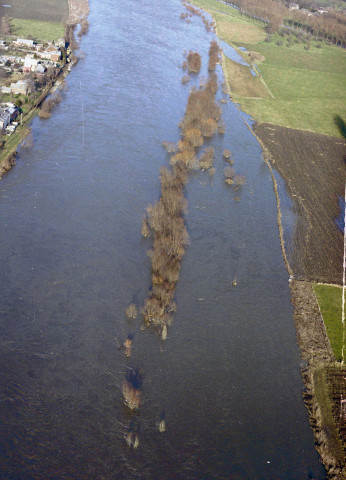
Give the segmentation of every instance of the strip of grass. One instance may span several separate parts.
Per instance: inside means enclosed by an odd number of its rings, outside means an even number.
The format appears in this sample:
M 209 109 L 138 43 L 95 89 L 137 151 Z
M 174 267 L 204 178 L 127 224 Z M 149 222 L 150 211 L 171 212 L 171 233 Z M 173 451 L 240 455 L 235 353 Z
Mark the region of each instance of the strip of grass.
M 24 38 L 31 38 L 36 41 L 43 43 L 50 41 L 55 41 L 64 36 L 64 32 L 65 28 L 63 24 L 50 22 L 38 21 L 21 19 L 11 18 L 12 33 L 17 37 Z
M 238 95 L 245 97 L 260 98 L 270 98 L 270 94 L 263 84 L 258 76 L 254 77 L 247 66 L 241 65 L 225 57 L 225 69 L 227 77 L 232 91 L 236 91 Z
M 342 288 L 337 286 L 333 286 L 317 284 L 313 286 L 322 314 L 323 318 L 334 355 L 337 360 L 341 362 L 342 353 L 343 331 L 341 315 L 342 311 Z
M 263 80 L 275 98 L 267 98 L 259 92 L 257 77 L 248 76 L 245 83 L 232 78 L 235 72 L 229 65 L 225 65 L 225 74 L 232 91 L 232 95 L 242 108 L 258 122 L 263 122 L 340 137 L 341 134 L 334 121 L 336 114 L 346 120 L 346 57 L 343 49 L 321 42 L 298 39 L 291 31 L 291 46 L 287 47 L 288 42 L 287 37 L 282 37 L 277 34 L 272 35 L 269 42 L 265 41 L 266 35 L 264 23 L 242 16 L 238 10 L 213 0 L 196 0 L 194 3 L 210 12 L 215 20 L 219 37 L 232 46 L 243 46 L 250 50 L 261 54 L 265 60 L 255 62 L 260 70 Z M 250 63 L 247 53 L 243 53 L 244 59 Z M 281 46 L 275 42 L 282 42 Z

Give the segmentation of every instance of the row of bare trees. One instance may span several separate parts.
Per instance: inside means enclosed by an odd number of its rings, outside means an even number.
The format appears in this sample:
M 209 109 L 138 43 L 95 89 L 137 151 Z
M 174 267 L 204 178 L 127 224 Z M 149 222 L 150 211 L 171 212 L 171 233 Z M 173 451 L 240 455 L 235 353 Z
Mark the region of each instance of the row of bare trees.
M 167 326 L 171 325 L 172 315 L 176 308 L 174 297 L 176 285 L 179 279 L 181 263 L 189 239 L 184 220 L 184 215 L 187 205 L 184 195 L 184 189 L 188 180 L 188 171 L 197 168 L 211 170 L 213 165 L 214 151 L 212 147 L 206 148 L 197 159 L 197 148 L 202 146 L 205 139 L 213 136 L 218 130 L 221 114 L 221 110 L 214 99 L 218 86 L 216 73 L 211 72 L 207 81 L 199 89 L 193 88 L 189 96 L 184 116 L 179 125 L 181 129 L 182 138 L 176 145 L 166 142 L 165 147 L 171 152 L 170 169 L 163 167 L 160 172 L 161 194 L 160 199 L 155 204 L 148 207 L 142 224 L 142 235 L 147 236 L 152 235 L 153 241 L 152 249 L 148 253 L 151 260 L 152 287 L 143 307 L 144 322 L 148 325 L 152 325 L 158 332 L 164 341 L 167 336 Z M 209 54 L 209 62 L 214 68 L 216 47 L 212 42 Z M 201 58 L 191 51 L 187 58 L 193 59 L 193 65 L 197 63 L 196 59 Z
M 346 20 L 345 15 L 334 11 L 330 11 L 321 15 L 313 15 L 309 16 L 302 12 L 289 10 L 286 6 L 279 2 L 274 0 L 226 0 L 226 2 L 239 8 L 242 13 L 259 19 L 268 23 L 267 27 L 268 33 L 273 33 L 279 29 L 282 24 L 284 24 L 305 30 L 313 35 L 342 46 L 346 46 Z

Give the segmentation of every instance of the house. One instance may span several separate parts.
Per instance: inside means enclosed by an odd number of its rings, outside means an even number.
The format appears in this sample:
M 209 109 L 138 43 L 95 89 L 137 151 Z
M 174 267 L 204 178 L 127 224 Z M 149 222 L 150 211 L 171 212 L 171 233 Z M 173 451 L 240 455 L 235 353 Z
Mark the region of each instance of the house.
M 290 10 L 299 10 L 299 5 L 297 3 L 291 2 L 288 6 Z
M 41 74 L 41 75 L 45 73 L 47 70 L 47 69 L 43 64 L 39 63 L 36 68 L 35 71 L 36 74 Z
M 19 112 L 19 108 L 14 104 L 12 103 L 8 103 L 7 106 L 7 111 L 10 115 L 10 120 L 11 122 L 15 120 L 17 117 Z
M 38 60 L 34 58 L 33 57 L 32 55 L 28 55 L 25 57 L 23 71 L 24 73 L 28 73 L 35 70 L 36 69 L 38 64 Z
M 15 45 L 24 46 L 32 48 L 34 47 L 34 44 L 33 40 L 26 39 L 20 38 L 19 38 L 13 43 L 17 44 Z
M 320 8 L 316 11 L 321 15 L 324 13 L 328 13 L 328 10 L 322 9 L 324 8 Z
M 59 62 L 61 58 L 61 52 L 59 49 L 52 45 L 45 49 L 45 51 L 40 53 L 41 58 L 47 59 L 52 61 L 55 62 Z
M 2 86 L 1 89 L 1 93 L 11 93 L 11 89 L 10 87 Z
M 20 80 L 15 83 L 11 83 L 11 93 L 18 94 L 22 94 L 27 95 L 28 90 L 29 86 L 27 81 L 25 80 Z
M 10 114 L 6 109 L 2 109 L 1 111 L 0 109 L 0 129 L 3 130 L 9 125 L 10 121 Z

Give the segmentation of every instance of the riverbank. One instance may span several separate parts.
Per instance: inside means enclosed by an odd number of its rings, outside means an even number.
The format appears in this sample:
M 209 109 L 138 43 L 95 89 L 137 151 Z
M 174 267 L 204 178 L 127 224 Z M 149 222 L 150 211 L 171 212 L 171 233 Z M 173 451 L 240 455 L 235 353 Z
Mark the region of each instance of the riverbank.
M 25 111 L 22 110 L 21 116 L 21 120 L 14 132 L 9 137 L 4 140 L 2 149 L 0 151 L 0 178 L 15 165 L 18 147 L 30 132 L 30 124 L 33 119 L 39 112 L 41 106 L 49 94 L 54 92 L 61 85 L 73 66 L 79 60 L 74 56 L 73 51 L 79 46 L 75 40 L 74 35 L 75 28 L 78 24 L 82 24 L 84 28 L 80 28 L 79 37 L 87 32 L 87 17 L 89 13 L 89 5 L 88 0 L 68 0 L 69 14 L 66 23 L 72 33 L 72 37 L 68 38 L 62 53 L 64 65 L 56 70 L 56 74 L 47 81 L 39 95 L 30 100 L 26 100 Z M 34 22 L 30 20 L 21 20 L 21 23 L 26 22 L 30 25 Z M 37 22 L 38 25 L 42 25 L 48 22 Z M 18 24 L 14 25 L 18 30 Z M 49 40 L 57 40 L 53 38 Z
M 291 279 L 290 290 L 298 342 L 305 365 L 302 374 L 305 387 L 304 400 L 310 414 L 309 418 L 315 437 L 315 445 L 327 470 L 328 478 L 336 480 L 346 475 L 344 460 L 346 451 L 345 428 L 345 419 L 340 407 L 343 393 L 343 383 L 334 379 L 345 374 L 345 369 L 336 361 L 332 351 L 316 296 L 311 282 L 341 284 L 342 276 L 343 237 L 334 220 L 339 216 L 339 198 L 343 196 L 345 172 L 344 159 L 346 145 L 334 122 L 333 114 L 339 110 L 332 98 L 316 100 L 313 92 L 321 89 L 321 84 L 328 78 L 333 81 L 333 73 L 340 75 L 343 71 L 335 72 L 340 67 L 332 66 L 340 52 L 325 49 L 322 60 L 328 60 L 324 66 L 321 62 L 322 56 L 316 59 L 300 46 L 285 51 L 280 45 L 268 45 L 273 39 L 265 43 L 266 35 L 263 23 L 242 18 L 241 14 L 225 4 L 209 0 L 194 2 L 213 16 L 216 34 L 223 40 L 230 44 L 247 65 L 231 60 L 223 53 L 222 58 L 226 87 L 231 97 L 241 109 L 250 114 L 257 122 L 254 126 L 247 125 L 262 146 L 264 159 L 271 171 L 277 203 L 279 232 L 284 260 Z M 280 193 L 274 171 L 282 177 L 293 204 L 292 210 L 297 218 L 293 233 L 287 231 L 280 204 Z M 316 75 L 311 72 L 310 79 L 300 68 L 300 62 L 309 68 L 322 70 Z M 271 64 L 266 66 L 262 63 L 265 57 L 270 58 Z M 341 76 L 336 82 L 336 97 Z M 287 80 L 294 77 L 289 89 Z M 326 68 L 330 68 L 331 78 L 327 73 Z M 337 370 L 338 375 L 329 374 Z M 306 90 L 305 81 L 310 91 Z

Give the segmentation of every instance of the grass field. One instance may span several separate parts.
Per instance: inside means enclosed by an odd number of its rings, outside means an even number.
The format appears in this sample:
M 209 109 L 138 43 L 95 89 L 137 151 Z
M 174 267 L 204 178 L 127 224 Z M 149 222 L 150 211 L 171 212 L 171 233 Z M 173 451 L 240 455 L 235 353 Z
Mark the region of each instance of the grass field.
M 65 28 L 63 24 L 59 23 L 42 21 L 38 21 L 22 19 L 13 18 L 11 21 L 12 33 L 17 37 L 27 38 L 31 38 L 39 42 L 55 41 L 64 36 Z
M 340 133 L 334 122 L 335 114 L 346 119 L 346 56 L 343 49 L 313 40 L 308 40 L 305 35 L 300 38 L 290 33 L 283 37 L 276 33 L 270 36 L 270 42 L 266 41 L 265 24 L 241 15 L 237 10 L 214 0 L 199 0 L 195 3 L 210 12 L 215 20 L 219 37 L 233 46 L 242 46 L 253 52 L 259 52 L 265 59 L 256 63 L 263 81 L 267 88 L 259 88 L 258 78 L 251 75 L 246 76 L 241 70 L 242 83 L 236 78 L 239 74 L 239 67 L 228 63 L 225 72 L 235 100 L 239 102 L 243 109 L 258 121 L 340 137 Z M 249 62 L 248 53 L 243 53 L 244 58 Z M 268 97 L 268 90 L 274 95 Z
M 320 307 L 328 335 L 334 355 L 338 361 L 341 361 L 342 353 L 342 344 L 343 336 L 341 315 L 342 305 L 342 288 L 337 286 L 332 286 L 317 284 L 313 287 Z

